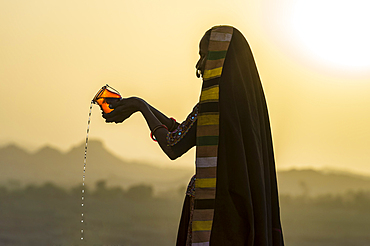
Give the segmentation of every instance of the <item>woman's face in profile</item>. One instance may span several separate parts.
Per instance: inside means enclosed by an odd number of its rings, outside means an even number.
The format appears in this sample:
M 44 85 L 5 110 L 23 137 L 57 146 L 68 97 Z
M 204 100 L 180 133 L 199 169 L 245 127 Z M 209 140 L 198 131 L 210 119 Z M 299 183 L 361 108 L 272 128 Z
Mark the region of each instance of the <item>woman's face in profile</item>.
M 199 53 L 200 57 L 196 65 L 196 75 L 199 79 L 201 75 L 203 76 L 204 71 L 207 58 L 208 51 L 209 35 L 205 34 L 207 35 L 204 35 L 200 42 L 199 47 Z

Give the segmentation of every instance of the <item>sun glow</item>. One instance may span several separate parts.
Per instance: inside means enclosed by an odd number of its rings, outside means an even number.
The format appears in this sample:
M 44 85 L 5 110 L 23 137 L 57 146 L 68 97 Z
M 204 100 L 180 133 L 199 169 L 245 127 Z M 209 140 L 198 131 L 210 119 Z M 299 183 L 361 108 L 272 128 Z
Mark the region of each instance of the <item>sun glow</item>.
M 301 0 L 296 2 L 292 18 L 293 28 L 296 34 L 306 47 L 308 52 L 328 64 L 350 70 L 370 70 L 370 17 L 369 13 L 370 5 L 370 1 L 366 0 Z

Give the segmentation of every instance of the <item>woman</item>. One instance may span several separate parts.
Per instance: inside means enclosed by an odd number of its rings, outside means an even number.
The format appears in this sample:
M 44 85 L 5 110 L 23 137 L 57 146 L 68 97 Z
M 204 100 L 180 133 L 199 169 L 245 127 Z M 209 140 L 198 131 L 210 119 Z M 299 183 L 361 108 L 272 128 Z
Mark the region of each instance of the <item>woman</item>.
M 203 76 L 203 84 L 200 100 L 186 120 L 180 124 L 164 115 L 140 98 L 131 98 L 123 99 L 112 107 L 116 109 L 112 113 L 103 115 L 107 122 L 122 122 L 135 112 L 140 111 L 145 118 L 152 133 L 164 152 L 173 160 L 180 156 L 192 147 L 196 145 L 196 173 L 190 182 L 185 200 L 178 233 L 177 246 L 183 245 L 204 246 L 246 245 L 251 246 L 279 246 L 284 245 L 281 225 L 274 158 L 269 118 L 263 90 L 251 50 L 243 35 L 235 28 L 228 26 L 216 26 L 207 31 L 200 43 L 200 58 L 196 66 L 197 77 Z

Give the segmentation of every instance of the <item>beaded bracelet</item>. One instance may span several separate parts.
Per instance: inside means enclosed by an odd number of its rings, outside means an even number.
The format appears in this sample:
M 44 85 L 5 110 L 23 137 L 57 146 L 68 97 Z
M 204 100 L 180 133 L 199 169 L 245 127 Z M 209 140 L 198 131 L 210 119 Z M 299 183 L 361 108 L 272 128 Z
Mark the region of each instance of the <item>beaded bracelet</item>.
M 151 131 L 150 136 L 151 137 L 153 141 L 157 142 L 157 141 L 154 137 L 153 135 L 157 129 L 158 131 L 159 128 L 163 128 L 162 127 L 168 130 L 168 129 L 165 125 L 161 124 L 163 125 L 159 125 L 157 126 Z

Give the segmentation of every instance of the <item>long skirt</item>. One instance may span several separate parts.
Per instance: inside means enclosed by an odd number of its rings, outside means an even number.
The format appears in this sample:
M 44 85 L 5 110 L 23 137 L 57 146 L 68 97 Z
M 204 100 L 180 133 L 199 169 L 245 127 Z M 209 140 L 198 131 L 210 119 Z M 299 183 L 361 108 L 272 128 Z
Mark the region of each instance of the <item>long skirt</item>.
M 177 241 L 176 246 L 186 246 L 186 244 L 188 237 L 188 232 L 189 224 L 191 216 L 191 197 L 188 195 L 186 195 L 184 201 L 181 218 L 180 221 L 178 230 Z

